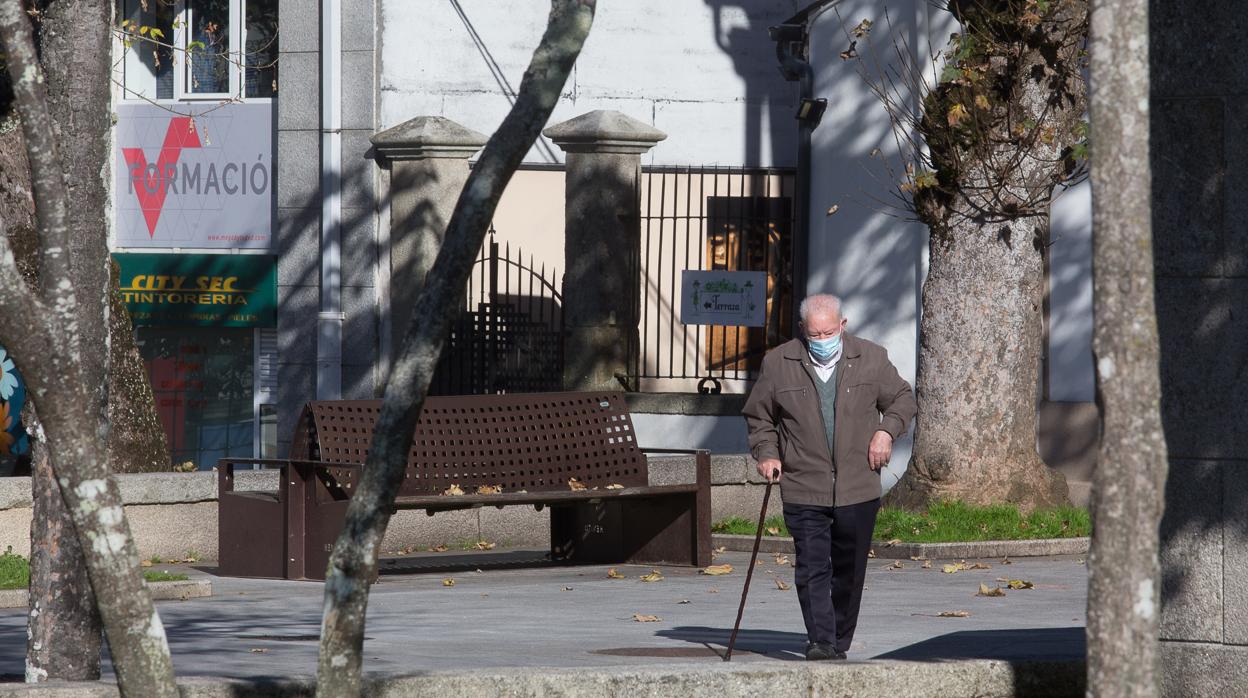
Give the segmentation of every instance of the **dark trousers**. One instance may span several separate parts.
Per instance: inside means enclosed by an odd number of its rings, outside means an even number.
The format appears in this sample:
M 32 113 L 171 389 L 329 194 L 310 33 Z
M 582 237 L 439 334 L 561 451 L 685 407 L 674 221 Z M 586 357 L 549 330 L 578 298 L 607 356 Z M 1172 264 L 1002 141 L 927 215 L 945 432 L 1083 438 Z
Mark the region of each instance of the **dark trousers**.
M 795 582 L 809 641 L 832 644 L 838 652 L 848 651 L 856 628 L 866 570 L 867 557 L 880 501 L 876 499 L 863 503 L 838 507 L 830 507 L 784 504 L 783 509 L 785 523 L 794 539 L 796 555 Z

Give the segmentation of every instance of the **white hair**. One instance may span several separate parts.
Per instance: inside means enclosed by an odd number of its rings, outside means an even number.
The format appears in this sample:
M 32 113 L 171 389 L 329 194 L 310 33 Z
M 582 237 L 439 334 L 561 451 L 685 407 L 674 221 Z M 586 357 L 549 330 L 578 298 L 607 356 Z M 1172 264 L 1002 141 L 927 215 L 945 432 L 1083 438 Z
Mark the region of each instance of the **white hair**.
M 799 306 L 799 315 L 802 322 L 807 322 L 811 313 L 825 313 L 840 318 L 841 306 L 841 299 L 837 296 L 830 294 L 814 294 L 802 300 Z

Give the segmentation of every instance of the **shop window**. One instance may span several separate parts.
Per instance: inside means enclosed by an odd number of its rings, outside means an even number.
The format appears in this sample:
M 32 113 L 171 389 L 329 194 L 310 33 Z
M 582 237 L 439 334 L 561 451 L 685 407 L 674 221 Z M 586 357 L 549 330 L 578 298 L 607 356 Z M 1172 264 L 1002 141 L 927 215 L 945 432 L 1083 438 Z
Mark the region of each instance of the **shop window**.
M 179 464 L 191 461 L 201 470 L 211 469 L 221 457 L 253 457 L 255 432 L 253 392 L 254 364 L 254 332 L 248 328 L 138 327 L 135 332 L 138 346 L 151 378 L 158 413 L 166 432 L 173 462 Z
M 145 29 L 142 36 L 130 39 L 123 62 L 125 99 L 197 99 L 270 98 L 276 95 L 278 43 L 277 0 L 123 0 L 122 20 L 135 33 Z

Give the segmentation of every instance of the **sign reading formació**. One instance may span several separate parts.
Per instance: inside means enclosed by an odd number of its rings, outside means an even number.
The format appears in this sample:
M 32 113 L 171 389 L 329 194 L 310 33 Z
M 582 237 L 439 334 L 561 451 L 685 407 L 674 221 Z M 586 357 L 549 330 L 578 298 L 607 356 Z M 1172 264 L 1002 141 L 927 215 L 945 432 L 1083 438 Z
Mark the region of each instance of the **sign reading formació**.
M 151 104 L 124 104 L 117 107 L 114 207 L 116 212 L 115 244 L 119 247 L 268 248 L 271 240 L 273 167 L 272 138 L 272 106 L 267 104 L 178 105 L 176 113 Z
M 115 254 L 120 270 L 120 290 L 135 325 L 184 325 L 230 327 L 276 327 L 276 258 L 268 255 L 154 254 Z

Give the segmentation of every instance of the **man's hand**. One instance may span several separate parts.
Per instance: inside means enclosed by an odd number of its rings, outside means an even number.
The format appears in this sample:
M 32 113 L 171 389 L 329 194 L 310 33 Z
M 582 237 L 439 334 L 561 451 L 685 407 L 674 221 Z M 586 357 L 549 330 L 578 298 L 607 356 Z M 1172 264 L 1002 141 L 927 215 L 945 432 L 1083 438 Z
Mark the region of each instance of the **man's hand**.
M 759 474 L 770 482 L 775 482 L 779 481 L 781 477 L 782 465 L 780 460 L 772 458 L 768 458 L 757 462 L 756 467 Z
M 882 431 L 876 431 L 870 443 L 868 453 L 868 460 L 871 470 L 878 471 L 889 463 L 891 456 L 893 441 L 892 436 L 886 432 Z

